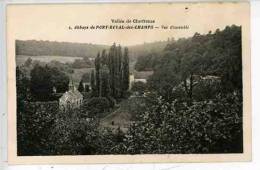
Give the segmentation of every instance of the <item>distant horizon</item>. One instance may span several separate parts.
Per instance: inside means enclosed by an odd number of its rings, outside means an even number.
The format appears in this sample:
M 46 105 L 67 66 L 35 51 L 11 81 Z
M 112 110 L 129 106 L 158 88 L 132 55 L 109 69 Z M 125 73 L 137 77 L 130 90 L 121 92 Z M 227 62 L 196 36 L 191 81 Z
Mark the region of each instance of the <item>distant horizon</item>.
M 16 39 L 16 41 L 30 41 L 47 42 L 65 43 L 83 44 L 105 46 L 110 46 L 114 44 L 119 45 L 123 47 L 129 47 L 138 46 L 146 44 L 150 44 L 158 42 L 167 42 L 168 40 L 168 38 L 174 38 L 175 41 L 178 41 L 180 39 L 184 39 L 191 38 L 195 33 L 199 33 L 201 35 L 205 35 L 211 31 L 214 34 L 216 31 L 218 29 L 221 31 L 225 29 L 226 27 L 230 27 L 234 25 L 237 26 L 241 27 L 241 25 L 231 24 L 232 25 L 227 25 L 223 28 L 216 28 L 215 30 L 208 30 L 208 32 L 202 33 L 198 32 L 194 32 L 194 34 L 190 36 L 184 37 L 180 37 L 176 38 L 173 36 L 171 36 L 163 40 L 162 39 L 160 40 L 149 41 L 145 41 L 142 43 L 133 44 L 129 45 L 124 45 L 120 43 L 116 42 L 111 43 L 107 44 L 102 43 L 86 42 L 76 41 L 78 42 L 57 40 L 37 39 Z
M 126 47 L 137 46 L 146 44 L 150 44 L 158 42 L 165 42 L 168 40 L 161 40 L 150 42 L 145 42 L 137 44 L 129 45 L 123 45 L 119 43 L 115 42 L 110 44 L 94 43 L 88 42 L 77 42 L 65 41 L 51 40 L 35 39 L 18 39 L 15 41 L 31 41 L 46 42 L 50 42 L 63 43 L 67 43 L 82 44 L 94 45 L 105 46 L 110 46 L 114 44 L 115 43 L 117 45 L 121 45 L 119 46 Z M 187 38 L 189 38 L 188 36 Z

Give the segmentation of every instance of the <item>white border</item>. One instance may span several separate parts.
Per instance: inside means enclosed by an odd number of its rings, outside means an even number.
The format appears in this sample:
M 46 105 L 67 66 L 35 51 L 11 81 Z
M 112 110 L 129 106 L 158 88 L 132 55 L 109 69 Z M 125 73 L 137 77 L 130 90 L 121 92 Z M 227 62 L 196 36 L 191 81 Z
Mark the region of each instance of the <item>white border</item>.
M 6 50 L 6 46 L 5 21 L 5 3 L 0 1 L 0 170 L 6 168 L 7 156 L 7 82 L 7 72 L 6 74 L 7 69 Z

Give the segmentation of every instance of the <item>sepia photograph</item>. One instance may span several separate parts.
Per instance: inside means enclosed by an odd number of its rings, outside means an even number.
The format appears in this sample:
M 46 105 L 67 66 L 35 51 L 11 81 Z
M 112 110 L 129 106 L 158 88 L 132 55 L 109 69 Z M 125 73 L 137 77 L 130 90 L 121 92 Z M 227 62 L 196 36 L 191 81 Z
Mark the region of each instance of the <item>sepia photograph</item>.
M 249 107 L 250 85 L 250 72 L 244 72 L 250 68 L 250 55 L 247 51 L 248 20 L 242 21 L 248 14 L 247 3 L 227 3 L 181 4 L 125 4 L 53 5 L 10 5 L 8 11 L 9 26 L 8 30 L 10 49 L 12 48 L 11 71 L 9 80 L 13 85 L 11 96 L 15 101 L 15 106 L 8 103 L 12 111 L 12 125 L 15 133 L 11 137 L 15 147 L 10 150 L 18 157 L 43 156 L 126 155 L 195 155 L 215 155 L 228 154 L 242 155 L 250 153 L 250 111 Z M 163 10 L 162 14 L 156 14 L 151 12 L 159 8 Z M 199 14 L 195 17 L 194 12 L 199 10 L 203 11 L 206 15 Z M 222 14 L 217 12 L 219 8 L 224 9 Z M 133 12 L 124 16 L 127 10 Z M 176 16 L 172 19 L 166 16 Z M 66 14 L 64 9 L 68 10 Z M 31 15 L 29 11 L 35 14 Z

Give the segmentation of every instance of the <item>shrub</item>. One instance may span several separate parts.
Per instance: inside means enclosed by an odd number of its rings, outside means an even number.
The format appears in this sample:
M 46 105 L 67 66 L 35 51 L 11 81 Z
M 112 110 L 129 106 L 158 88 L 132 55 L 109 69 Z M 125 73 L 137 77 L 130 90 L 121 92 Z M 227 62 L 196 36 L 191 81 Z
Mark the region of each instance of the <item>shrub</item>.
M 58 102 L 24 102 L 24 112 L 17 111 L 17 137 L 18 151 L 18 155 L 44 155 L 50 153 L 51 147 L 49 144 L 50 141 L 49 136 L 50 131 L 52 130 L 53 124 L 56 118 L 56 114 L 58 113 Z
M 111 108 L 110 105 L 110 103 L 108 99 L 104 97 L 92 97 L 94 98 L 89 98 L 91 99 L 84 104 L 84 109 L 85 107 L 87 111 L 88 109 L 89 115 L 95 116 L 99 116 L 97 117 L 101 116 L 101 114 L 107 111 Z
M 150 154 L 155 153 L 224 153 L 239 153 L 243 152 L 242 118 L 242 105 L 241 98 L 236 94 L 229 94 L 225 96 L 219 96 L 211 101 L 194 102 L 190 107 L 184 103 L 179 103 L 175 101 L 172 103 L 168 103 L 159 98 L 157 104 L 138 116 L 136 123 L 132 124 L 127 135 L 127 153 L 137 154 L 144 153 Z
M 131 90 L 131 91 L 141 93 L 139 94 L 143 94 L 147 89 L 147 87 L 145 83 L 141 82 L 136 82 L 134 83 L 133 84 Z

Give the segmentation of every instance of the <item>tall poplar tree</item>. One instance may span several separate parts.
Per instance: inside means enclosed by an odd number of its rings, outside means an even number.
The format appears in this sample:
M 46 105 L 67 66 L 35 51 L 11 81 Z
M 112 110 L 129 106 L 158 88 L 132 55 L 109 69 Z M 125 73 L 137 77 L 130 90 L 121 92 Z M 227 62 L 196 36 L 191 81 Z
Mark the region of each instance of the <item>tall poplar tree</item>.
M 96 90 L 95 77 L 95 73 L 93 69 L 91 72 L 91 75 L 90 80 L 92 93 L 94 96 L 96 92 L 95 88 Z
M 101 86 L 100 90 L 100 94 L 102 97 L 106 97 L 110 96 L 110 90 L 111 92 L 110 88 L 109 75 L 109 70 L 107 66 L 105 65 L 103 65 L 100 71 L 100 76 L 101 74 L 100 78 Z
M 122 49 L 120 45 L 116 46 L 115 42 L 110 48 L 108 53 L 107 55 L 105 50 L 102 51 L 101 56 L 99 52 L 95 61 L 95 72 L 96 70 L 95 79 L 96 95 L 101 97 L 107 96 L 108 94 L 115 98 L 120 98 L 123 96 L 124 92 L 128 90 L 129 84 L 129 66 L 128 49 L 126 48 L 123 55 L 122 50 Z
M 127 46 L 126 48 L 125 46 L 124 53 L 122 64 L 122 81 L 123 91 L 127 91 L 129 88 L 129 54 Z
M 80 92 L 84 92 L 84 90 L 83 81 L 81 80 L 78 87 L 78 91 Z
M 116 66 L 115 62 L 116 48 L 116 44 L 114 43 L 111 47 L 109 51 L 108 58 L 108 62 L 109 72 L 110 82 L 111 94 L 114 98 L 115 96 L 116 91 L 115 88 L 116 77 L 115 75 L 116 71 L 115 67 L 116 69 L 115 65 Z
M 108 64 L 107 53 L 106 55 L 106 50 L 102 50 L 101 59 L 101 64 L 104 65 Z
M 116 85 L 115 83 L 116 87 L 116 97 L 121 97 L 123 92 L 122 89 L 123 89 L 122 86 L 122 55 L 121 46 L 119 46 L 121 45 L 117 46 L 116 61 Z
M 96 58 L 95 59 L 95 63 L 96 77 L 95 75 L 96 81 L 96 92 L 99 97 L 100 95 L 100 69 L 101 65 L 100 60 L 100 53 L 98 53 Z

